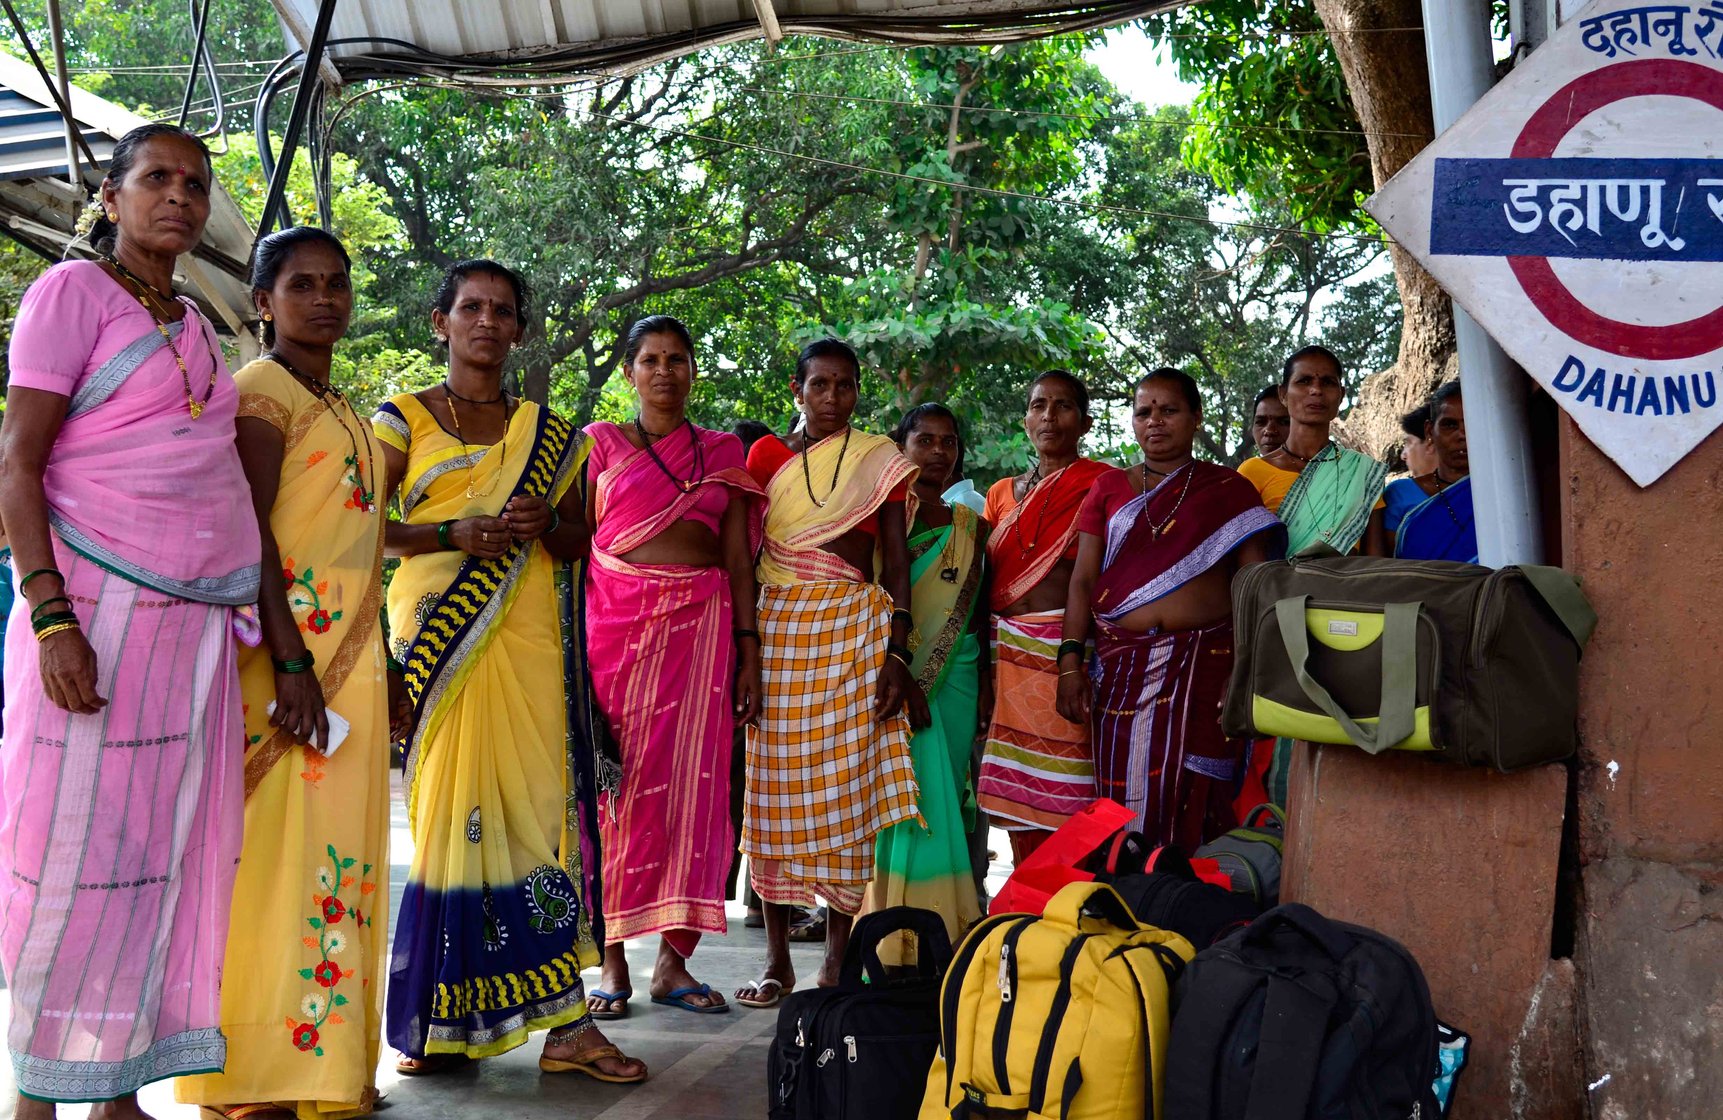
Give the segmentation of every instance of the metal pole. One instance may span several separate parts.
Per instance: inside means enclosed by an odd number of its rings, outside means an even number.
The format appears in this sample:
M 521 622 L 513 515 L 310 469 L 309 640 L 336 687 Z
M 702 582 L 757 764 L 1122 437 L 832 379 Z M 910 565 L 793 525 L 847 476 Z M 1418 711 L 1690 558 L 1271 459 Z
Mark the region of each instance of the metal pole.
M 1480 561 L 1489 566 L 1543 563 L 1542 535 L 1527 416 L 1528 378 L 1457 303 L 1454 309 L 1458 355 L 1465 392 L 1467 435 Z M 1438 134 L 1450 126 L 1494 84 L 1489 0 L 1422 0 L 1435 126 Z
M 65 55 L 64 32 L 58 0 L 48 0 L 47 5 L 56 75 L 64 117 L 68 179 L 81 197 L 85 189 L 78 152 L 78 124 L 71 112 L 70 84 Z
M 178 119 L 179 127 L 184 128 L 189 115 L 197 79 L 199 66 L 203 63 L 207 37 L 207 25 L 214 0 L 203 0 L 201 12 L 197 13 L 196 39 L 186 86 Z M 212 94 L 216 93 L 212 82 Z
M 303 59 L 301 76 L 287 127 L 283 139 L 283 147 L 276 163 L 258 225 L 258 238 L 263 237 L 273 230 L 277 211 L 283 207 L 287 180 L 296 153 L 299 137 L 308 118 L 315 84 L 319 80 L 319 70 L 337 0 L 321 0 L 315 25 Z

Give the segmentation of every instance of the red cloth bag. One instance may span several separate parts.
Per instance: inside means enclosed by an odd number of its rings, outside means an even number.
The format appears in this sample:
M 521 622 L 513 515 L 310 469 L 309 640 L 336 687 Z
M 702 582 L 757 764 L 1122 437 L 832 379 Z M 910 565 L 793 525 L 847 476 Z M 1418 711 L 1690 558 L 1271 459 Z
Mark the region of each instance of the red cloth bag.
M 1017 867 L 989 906 L 989 914 L 1020 913 L 1042 914 L 1051 897 L 1069 883 L 1094 881 L 1095 876 L 1077 866 L 1104 846 L 1113 835 L 1132 821 L 1134 813 L 1115 802 L 1105 798 L 1097 800 L 1070 818 Z

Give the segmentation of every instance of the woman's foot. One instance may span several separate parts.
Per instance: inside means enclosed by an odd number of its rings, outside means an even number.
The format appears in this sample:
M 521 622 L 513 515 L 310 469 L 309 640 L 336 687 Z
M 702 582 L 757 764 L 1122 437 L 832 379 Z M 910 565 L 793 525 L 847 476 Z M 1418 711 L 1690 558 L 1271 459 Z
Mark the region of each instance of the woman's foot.
M 688 970 L 685 959 L 672 948 L 667 939 L 661 938 L 658 955 L 650 987 L 650 993 L 654 1000 L 672 999 L 691 1010 L 709 1010 L 727 1006 L 724 997 L 698 981 Z
M 112 1100 L 92 1104 L 89 1115 L 91 1120 L 153 1120 L 150 1116 L 141 1109 L 135 1093 Z M 50 1111 L 47 1115 L 52 1115 L 52 1105 L 48 1105 Z M 23 1117 L 24 1113 L 20 1112 L 18 1116 Z
M 20 1094 L 17 1098 L 14 1115 L 17 1120 L 55 1120 L 55 1105 L 51 1102 L 26 1097 Z
M 599 985 L 588 993 L 586 1001 L 590 1012 L 597 1018 L 611 1020 L 627 1017 L 628 1001 L 633 995 L 631 978 L 624 945 L 618 941 L 605 947 Z
M 645 1062 L 625 1055 L 607 1039 L 597 1027 L 589 1021 L 554 1030 L 547 1036 L 539 1067 L 546 1072 L 578 1072 L 605 1082 L 628 1084 L 646 1081 L 648 1070 Z
M 401 1056 L 396 1065 L 397 1072 L 407 1076 L 432 1075 L 449 1071 L 467 1064 L 471 1059 L 459 1054 L 434 1054 L 421 1057 Z

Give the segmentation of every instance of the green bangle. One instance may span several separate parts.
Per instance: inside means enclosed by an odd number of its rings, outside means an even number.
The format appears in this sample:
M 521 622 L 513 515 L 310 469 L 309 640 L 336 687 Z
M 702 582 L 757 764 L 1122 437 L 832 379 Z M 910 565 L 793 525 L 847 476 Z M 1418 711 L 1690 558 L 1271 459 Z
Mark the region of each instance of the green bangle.
M 404 674 L 405 670 L 405 666 L 392 655 L 386 655 L 386 664 L 388 671 L 398 674 Z
M 1073 653 L 1078 656 L 1080 662 L 1086 660 L 1086 643 L 1076 640 L 1065 640 L 1060 643 L 1056 656 L 1056 660 L 1061 660 L 1068 653 Z
M 39 634 L 46 629 L 64 624 L 79 625 L 80 621 L 75 613 L 68 611 L 52 613 L 38 617 L 32 616 L 31 623 L 33 631 Z
M 455 548 L 451 538 L 452 528 L 455 522 L 452 518 L 439 523 L 436 532 L 436 539 L 443 550 L 451 550 Z
M 554 506 L 551 509 L 551 521 L 543 533 L 548 534 L 554 532 L 560 527 L 561 521 L 560 514 Z
M 60 576 L 64 584 L 64 578 L 58 570 L 51 567 L 36 569 L 23 576 L 18 585 L 18 590 L 21 594 L 29 583 L 38 576 L 47 575 Z
M 44 600 L 33 608 L 31 612 L 32 619 L 36 618 L 45 608 L 54 603 L 65 603 L 69 609 L 72 605 L 72 601 L 68 598 L 64 596 L 56 596 Z
M 313 668 L 315 659 L 311 651 L 307 650 L 304 655 L 298 658 L 287 660 L 272 658 L 273 665 L 277 672 L 288 674 L 295 674 L 305 672 Z

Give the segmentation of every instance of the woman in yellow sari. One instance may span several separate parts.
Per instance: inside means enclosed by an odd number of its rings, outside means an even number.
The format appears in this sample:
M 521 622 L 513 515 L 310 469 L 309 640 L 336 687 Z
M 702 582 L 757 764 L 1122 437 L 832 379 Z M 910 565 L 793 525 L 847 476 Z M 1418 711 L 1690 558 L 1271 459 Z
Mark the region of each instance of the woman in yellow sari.
M 252 289 L 272 350 L 234 375 L 240 392 L 237 444 L 256 507 L 265 554 L 258 606 L 267 646 L 242 650 L 239 661 L 246 727 L 245 830 L 223 977 L 221 1027 L 229 1042 L 225 1071 L 179 1079 L 177 1094 L 208 1117 L 334 1119 L 371 1111 L 381 1028 L 388 889 L 388 709 L 380 618 L 383 521 L 374 502 L 379 456 L 363 417 L 328 381 L 334 345 L 346 331 L 352 308 L 347 254 L 335 237 L 317 228 L 291 228 L 260 241 L 253 261 Z M 331 736 L 331 719 L 350 725 L 344 737 Z
M 388 891 L 388 716 L 380 606 L 383 526 L 374 498 L 379 456 L 364 419 L 328 381 L 334 345 L 346 331 L 352 308 L 348 255 L 335 237 L 320 229 L 303 227 L 279 231 L 257 244 L 252 289 L 272 350 L 239 371 L 238 448 L 256 506 L 265 555 L 258 607 L 267 646 L 242 650 L 239 660 L 246 729 L 245 827 L 223 978 L 221 1027 L 229 1042 L 225 1071 L 179 1079 L 176 1094 L 208 1117 L 337 1120 L 371 1111 L 382 1021 L 382 987 Z M 350 726 L 340 739 L 331 735 L 331 715 Z
M 522 334 L 528 300 L 523 280 L 494 261 L 465 261 L 450 268 L 439 290 L 432 323 L 451 361 L 442 386 L 386 401 L 373 420 L 387 466 L 386 497 L 399 496 L 402 519 L 388 526 L 387 551 L 404 558 L 387 593 L 391 640 L 413 707 L 406 762 L 409 819 L 415 848 L 396 928 L 387 1002 L 389 1042 L 405 1056 L 398 1068 L 405 1073 L 436 1072 L 453 1059 L 493 1056 L 520 1046 L 531 1031 L 550 1028 L 539 1067 L 625 1083 L 645 1080 L 645 1063 L 625 1058 L 592 1024 L 579 971 L 597 964 L 603 935 L 599 909 L 596 729 L 586 674 L 577 564 L 588 548 L 582 475 L 591 442 L 561 417 L 502 391 L 503 365 Z

